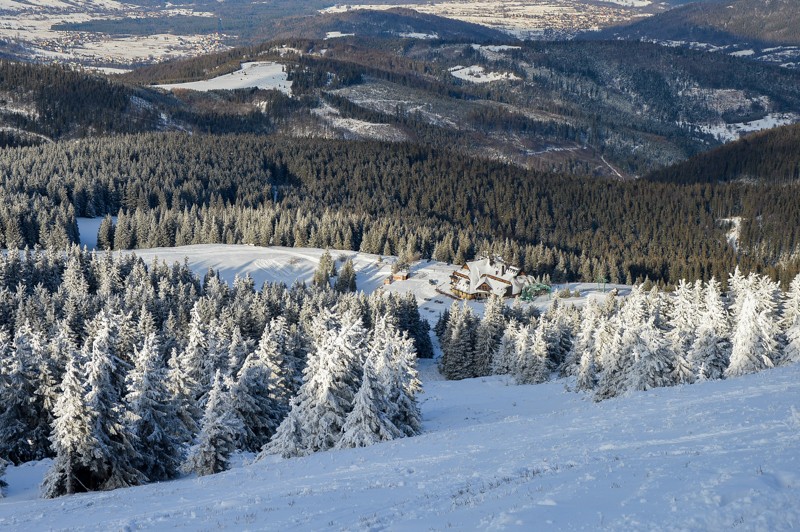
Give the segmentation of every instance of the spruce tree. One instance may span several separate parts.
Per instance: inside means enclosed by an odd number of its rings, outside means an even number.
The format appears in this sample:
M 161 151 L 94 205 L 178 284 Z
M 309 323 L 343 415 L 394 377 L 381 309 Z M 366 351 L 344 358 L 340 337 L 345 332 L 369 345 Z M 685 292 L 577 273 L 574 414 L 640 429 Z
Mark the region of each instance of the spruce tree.
M 353 400 L 353 408 L 348 414 L 342 427 L 342 433 L 336 445 L 337 448 L 365 447 L 376 443 L 393 439 L 399 437 L 404 434 L 392 422 L 389 413 L 389 404 L 387 398 L 388 391 L 382 384 L 376 374 L 372 359 L 368 359 L 364 365 L 361 384 Z
M 157 335 L 153 332 L 146 336 L 143 346 L 135 351 L 135 367 L 128 377 L 128 393 L 126 397 L 130 421 L 130 431 L 135 436 L 139 460 L 137 467 L 151 481 L 161 481 L 173 478 L 177 475 L 181 451 L 178 437 L 180 430 L 174 426 L 179 422 L 174 399 L 167 387 L 167 372 L 160 350 Z
M 475 361 L 475 376 L 484 376 L 492 374 L 492 362 L 500 345 L 505 328 L 505 321 L 504 314 L 505 304 L 502 298 L 492 295 L 486 302 L 484 313 L 476 332 Z
M 789 363 L 800 362 L 800 274 L 798 274 L 791 283 L 785 299 L 782 326 L 785 332 L 786 342 L 782 362 Z
M 196 442 L 190 449 L 185 461 L 180 468 L 185 472 L 202 476 L 218 473 L 230 468 L 230 456 L 237 448 L 237 439 L 243 431 L 242 421 L 237 415 L 231 391 L 231 382 L 229 378 L 223 376 L 221 371 L 216 371 L 209 395 L 201 425 L 201 429 Z

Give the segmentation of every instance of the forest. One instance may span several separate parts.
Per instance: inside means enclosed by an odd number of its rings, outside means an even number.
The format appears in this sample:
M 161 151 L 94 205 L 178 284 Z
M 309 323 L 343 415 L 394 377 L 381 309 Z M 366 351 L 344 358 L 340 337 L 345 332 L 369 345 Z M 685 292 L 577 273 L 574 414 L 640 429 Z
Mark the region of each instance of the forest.
M 680 279 L 725 279 L 734 266 L 770 275 L 786 288 L 798 271 L 797 244 L 800 215 L 797 183 L 704 183 L 689 185 L 646 181 L 601 180 L 538 172 L 482 159 L 469 159 L 452 152 L 399 143 L 272 139 L 254 136 L 214 136 L 170 134 L 152 134 L 4 150 L 0 155 L 0 174 L 5 184 L 0 212 L 0 242 L 10 248 L 63 247 L 78 240 L 75 216 L 118 215 L 115 227 L 108 221 L 101 229 L 101 247 L 119 249 L 210 243 L 329 247 L 389 255 L 427 258 L 460 264 L 482 252 L 494 251 L 532 275 L 548 275 L 555 281 L 606 279 L 612 282 L 645 282 L 675 283 Z M 741 231 L 735 248 L 726 237 L 732 217 L 741 217 Z
M 757 274 L 744 275 L 737 269 L 730 276 L 726 293 L 718 280 L 688 282 L 681 280 L 673 293 L 665 294 L 656 287 L 634 286 L 626 298 L 618 298 L 612 291 L 604 302 L 591 301 L 580 310 L 559 299 L 540 317 L 523 317 L 498 299 L 488 301 L 483 318 L 479 318 L 469 306 L 455 303 L 434 327 L 442 346 L 441 372 L 450 380 L 493 375 L 513 375 L 519 384 L 537 384 L 547 381 L 556 373 L 562 377 L 575 377 L 575 390 L 591 394 L 596 401 L 661 387 L 683 385 L 706 380 L 736 377 L 785 364 L 800 362 L 800 274 L 793 280 L 787 293 L 783 293 L 775 282 Z
M 257 289 L 249 277 L 238 278 L 230 287 L 211 270 L 201 279 L 180 263 L 147 265 L 133 254 L 88 253 L 75 246 L 66 251 L 14 252 L 0 256 L 0 455 L 15 464 L 50 457 L 55 458 L 42 488 L 43 497 L 55 497 L 78 492 L 113 489 L 174 478 L 182 471 L 202 475 L 224 471 L 234 450 L 297 456 L 328 449 L 359 447 L 420 432 L 420 416 L 415 397 L 420 387 L 414 364 L 417 356 L 433 356 L 427 323 L 421 320 L 414 296 L 368 296 L 353 291 L 357 283 L 351 262 L 342 264 L 325 254 L 311 286 L 267 284 Z

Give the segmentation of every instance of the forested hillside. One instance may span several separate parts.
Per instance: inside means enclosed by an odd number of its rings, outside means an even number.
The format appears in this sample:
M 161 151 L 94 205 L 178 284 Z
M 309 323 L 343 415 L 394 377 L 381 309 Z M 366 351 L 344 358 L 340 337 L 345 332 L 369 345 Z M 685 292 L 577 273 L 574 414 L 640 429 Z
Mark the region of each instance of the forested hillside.
M 791 183 L 800 181 L 800 124 L 772 129 L 748 136 L 738 141 L 696 156 L 684 162 L 652 173 L 647 178 L 657 181 L 679 183 L 725 182 L 739 180 L 763 182 Z
M 797 185 L 706 184 L 689 186 L 645 181 L 602 181 L 524 170 L 517 167 L 409 144 L 285 139 L 270 140 L 262 137 L 160 134 L 124 137 L 5 150 L 0 155 L 0 174 L 6 185 L 0 218 L 6 247 L 75 240 L 73 215 L 120 214 L 116 228 L 101 228 L 103 245 L 116 249 L 220 242 L 355 249 L 374 253 L 416 255 L 460 263 L 486 250 L 495 250 L 530 273 L 551 275 L 555 280 L 608 278 L 614 282 L 722 277 L 738 263 L 744 268 L 765 271 L 787 283 L 797 271 L 796 249 L 800 215 Z M 726 218 L 743 217 L 738 250 L 728 243 Z M 54 224 L 41 216 L 58 216 L 61 222 Z M 44 203 L 47 208 L 29 209 L 34 202 Z
M 711 43 L 718 45 L 729 45 L 743 42 L 800 45 L 800 10 L 795 0 L 712 0 L 693 2 L 637 22 L 627 27 L 604 30 L 602 36 L 614 35 L 633 38 Z

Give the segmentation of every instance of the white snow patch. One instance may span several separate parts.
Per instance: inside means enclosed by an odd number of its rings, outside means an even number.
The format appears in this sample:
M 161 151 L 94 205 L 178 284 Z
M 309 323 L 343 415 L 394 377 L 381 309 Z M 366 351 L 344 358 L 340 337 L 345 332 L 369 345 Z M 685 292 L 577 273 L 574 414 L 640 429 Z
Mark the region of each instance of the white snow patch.
M 453 67 L 449 70 L 452 75 L 457 78 L 474 83 L 486 83 L 507 80 L 516 80 L 521 79 L 514 74 L 507 72 L 486 72 L 483 66 L 476 65 L 466 67 L 460 66 Z
M 732 224 L 732 226 L 728 233 L 726 234 L 726 238 L 728 242 L 734 250 L 734 251 L 738 251 L 738 245 L 741 229 L 742 217 L 736 216 L 738 217 L 724 218 L 720 219 L 720 221 Z
M 0 500 L 0 528 L 8 530 L 78 529 L 83 530 L 261 530 L 318 530 L 351 529 L 366 530 L 475 529 L 634 530 L 790 530 L 800 524 L 800 475 L 796 463 L 800 452 L 796 407 L 800 391 L 800 365 L 796 364 L 744 377 L 635 393 L 627 397 L 596 403 L 584 395 L 564 390 L 572 381 L 560 380 L 534 386 L 513 386 L 505 376 L 441 382 L 432 361 L 419 361 L 425 392 L 421 397 L 424 435 L 358 449 L 338 450 L 288 460 L 273 458 L 218 474 L 113 491 L 69 496 L 53 500 L 36 499 L 39 483 L 49 463 L 41 462 L 8 468 L 9 496 Z
M 427 33 L 409 32 L 404 33 L 400 33 L 397 35 L 404 38 L 421 39 L 438 39 L 439 37 L 437 33 Z
M 270 89 L 279 90 L 286 94 L 290 94 L 292 82 L 288 80 L 284 65 L 274 62 L 247 62 L 242 64 L 240 70 L 207 80 L 175 84 L 155 85 L 157 87 L 169 90 L 178 89 L 188 89 L 205 92 L 212 90 L 230 90 L 248 88 Z
M 340 38 L 354 36 L 356 35 L 353 33 L 344 33 L 337 31 L 326 32 L 325 40 L 337 38 Z
M 754 50 L 750 49 L 746 49 L 748 50 L 742 50 L 734 52 L 731 52 L 729 55 L 736 57 L 744 57 L 751 56 L 755 54 Z
M 724 123 L 708 124 L 700 124 L 699 128 L 705 133 L 713 135 L 721 141 L 726 142 L 737 140 L 745 134 L 759 131 L 790 124 L 800 121 L 800 114 L 794 113 L 771 113 L 763 118 L 752 122 L 728 124 Z
M 391 124 L 379 123 L 374 123 L 356 119 L 340 117 L 340 112 L 329 105 L 325 104 L 323 107 L 315 109 L 312 112 L 334 128 L 348 132 L 358 138 L 364 138 L 395 142 L 401 142 L 407 140 L 407 136 L 401 131 Z

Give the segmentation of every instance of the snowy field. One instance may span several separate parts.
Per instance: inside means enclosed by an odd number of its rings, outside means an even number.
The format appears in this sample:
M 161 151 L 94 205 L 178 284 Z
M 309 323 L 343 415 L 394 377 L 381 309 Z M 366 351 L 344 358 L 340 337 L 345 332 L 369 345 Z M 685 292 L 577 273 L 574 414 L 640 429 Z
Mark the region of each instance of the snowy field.
M 9 497 L 0 500 L 0 529 L 12 531 L 49 530 L 246 530 L 443 530 L 785 530 L 800 527 L 800 364 L 739 378 L 650 391 L 600 403 L 566 390 L 567 380 L 532 386 L 512 386 L 502 377 L 442 382 L 430 362 L 421 362 L 425 393 L 421 396 L 425 434 L 360 449 L 324 452 L 308 457 L 243 464 L 225 473 L 101 493 L 83 494 L 52 500 L 39 500 L 37 486 L 49 464 L 35 463 L 8 469 Z
M 279 90 L 286 94 L 290 94 L 292 82 L 287 79 L 287 74 L 282 64 L 273 62 L 247 62 L 242 64 L 240 70 L 207 80 L 175 84 L 155 85 L 157 87 L 169 90 L 176 89 L 187 89 L 205 92 L 212 90 L 230 90 L 248 88 L 271 89 Z
M 489 72 L 485 71 L 484 67 L 479 65 L 467 66 L 469 67 L 457 66 L 450 69 L 451 75 L 457 78 L 474 83 L 485 83 L 506 80 L 516 80 L 520 79 L 515 74 L 506 72 L 501 73 L 497 72 Z
M 705 133 L 713 135 L 721 141 L 728 142 L 737 140 L 742 136 L 746 134 L 764 130 L 795 123 L 800 121 L 800 115 L 793 113 L 772 113 L 761 119 L 744 123 L 740 123 L 728 124 L 724 123 L 700 125 L 700 129 Z

